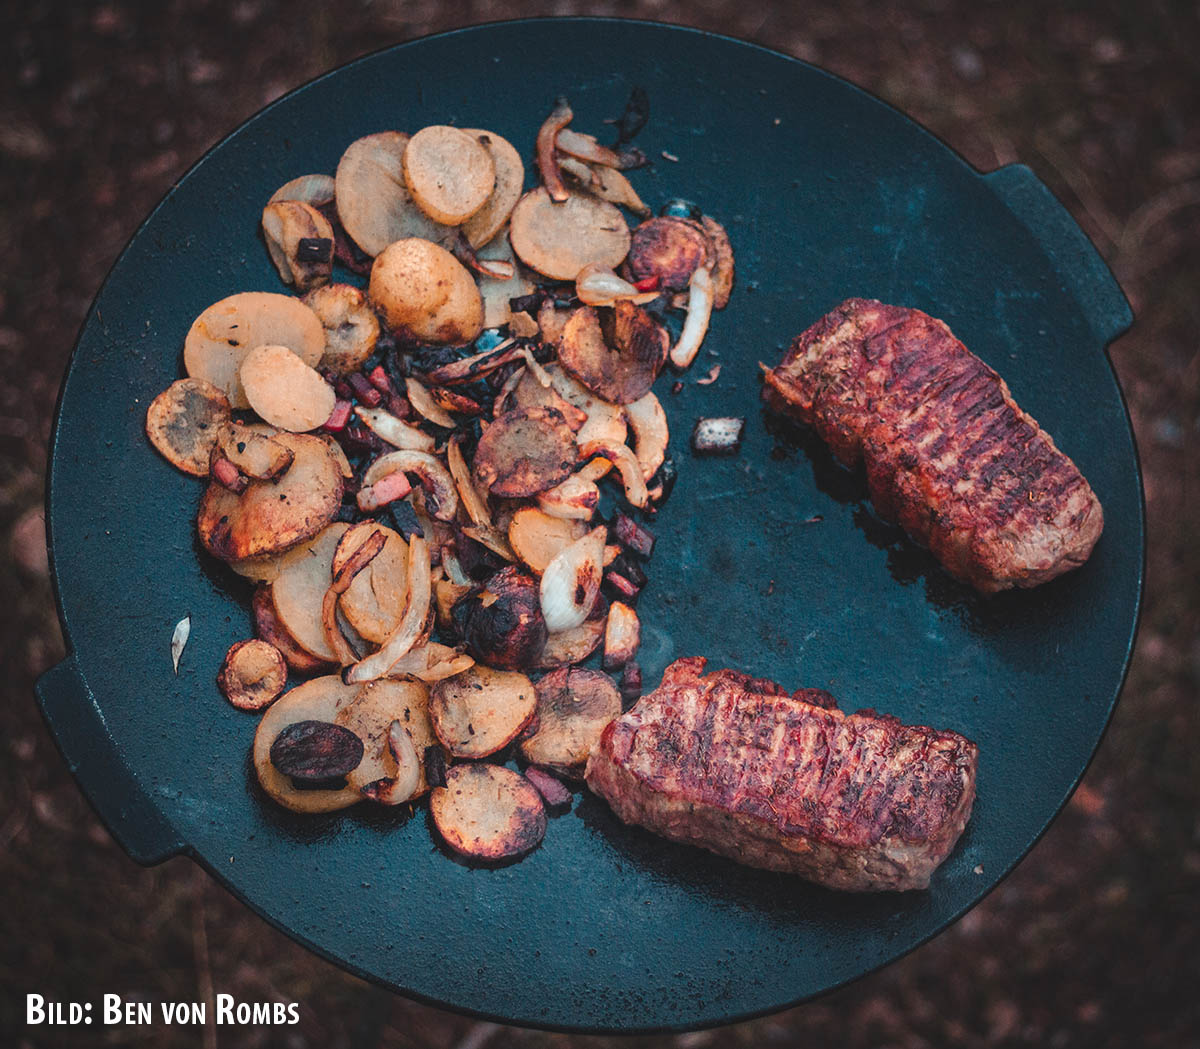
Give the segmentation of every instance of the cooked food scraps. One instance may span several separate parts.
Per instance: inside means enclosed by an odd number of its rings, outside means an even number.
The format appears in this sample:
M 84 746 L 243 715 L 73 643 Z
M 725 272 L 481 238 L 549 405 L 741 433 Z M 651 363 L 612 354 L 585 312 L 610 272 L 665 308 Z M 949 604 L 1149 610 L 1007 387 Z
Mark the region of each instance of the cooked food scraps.
M 1104 519 L 1099 501 L 1077 468 L 1030 416 L 1017 406 L 1002 378 L 958 341 L 944 323 L 918 310 L 862 299 L 848 299 L 796 338 L 779 366 L 765 370 L 764 398 L 770 407 L 810 425 L 845 466 L 865 465 L 872 502 L 881 516 L 899 523 L 913 539 L 929 548 L 952 575 L 984 593 L 1038 585 L 1086 562 L 1101 533 Z
M 531 141 L 538 184 L 527 190 L 522 152 L 493 131 L 439 125 L 373 134 L 349 143 L 334 173 L 300 174 L 265 202 L 260 229 L 268 256 L 289 292 L 243 290 L 212 304 L 193 321 L 183 344 L 186 373 L 150 404 L 145 429 L 152 444 L 172 465 L 207 482 L 196 519 L 202 547 L 252 584 L 255 637 L 234 644 L 216 676 L 219 690 L 239 709 L 261 712 L 252 750 L 260 785 L 275 802 L 299 812 L 329 812 L 367 800 L 394 807 L 431 794 L 432 825 L 450 850 L 477 861 L 508 861 L 539 845 L 547 816 L 568 802 L 602 729 L 641 693 L 639 594 L 648 583 L 654 536 L 648 523 L 670 495 L 675 476 L 667 417 L 652 387 L 668 364 L 680 371 L 694 360 L 714 310 L 727 305 L 733 281 L 733 251 L 724 227 L 693 205 L 673 200 L 655 217 L 627 174 L 647 161 L 628 141 L 646 117 L 623 115 L 613 147 L 575 128 L 569 103 L 560 99 Z
M 922 889 L 954 846 L 969 819 L 975 795 L 978 747 L 957 733 L 904 725 L 894 717 L 866 711 L 845 715 L 827 692 L 804 688 L 790 694 L 776 683 L 727 669 L 705 673 L 705 659 L 679 659 L 666 669 L 661 685 L 605 728 L 585 767 L 588 787 L 607 800 L 621 820 L 754 866 L 794 873 L 830 888 L 857 891 Z

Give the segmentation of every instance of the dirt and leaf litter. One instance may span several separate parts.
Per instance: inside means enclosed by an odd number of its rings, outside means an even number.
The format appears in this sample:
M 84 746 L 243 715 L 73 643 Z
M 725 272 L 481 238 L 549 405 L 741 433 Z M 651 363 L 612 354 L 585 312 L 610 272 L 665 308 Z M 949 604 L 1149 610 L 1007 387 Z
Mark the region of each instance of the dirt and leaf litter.
M 652 522 L 669 495 L 675 476 L 667 417 L 653 387 L 664 371 L 689 365 L 733 284 L 733 253 L 723 226 L 694 206 L 671 200 L 656 217 L 638 185 L 646 158 L 630 144 L 648 112 L 643 100 L 611 146 L 576 126 L 570 104 L 559 99 L 540 128 L 529 128 L 534 186 L 527 188 L 523 151 L 492 130 L 444 125 L 381 131 L 349 143 L 334 172 L 299 174 L 264 200 L 260 233 L 282 290 L 238 292 L 213 303 L 193 321 L 182 346 L 186 375 L 157 397 L 147 413 L 146 435 L 169 463 L 207 482 L 196 519 L 201 545 L 251 586 L 255 637 L 234 644 L 218 674 L 220 690 L 239 708 L 261 712 L 252 752 L 260 786 L 277 803 L 300 812 L 326 812 L 363 802 L 405 806 L 431 792 L 432 823 L 449 849 L 479 861 L 504 862 L 537 847 L 546 829 L 546 810 L 563 811 L 600 731 L 641 693 L 639 592 L 651 582 Z

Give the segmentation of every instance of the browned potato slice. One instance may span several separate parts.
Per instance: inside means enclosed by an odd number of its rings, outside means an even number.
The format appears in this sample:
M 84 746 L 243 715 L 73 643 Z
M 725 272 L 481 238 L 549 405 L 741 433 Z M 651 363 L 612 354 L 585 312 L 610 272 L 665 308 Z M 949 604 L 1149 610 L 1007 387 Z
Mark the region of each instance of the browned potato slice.
M 509 300 L 532 293 L 534 285 L 520 272 L 514 269 L 514 275 L 505 281 L 480 275 L 478 282 L 484 310 L 483 328 L 498 328 L 507 324 L 513 319 Z M 478 252 L 479 258 L 508 262 L 515 264 L 516 260 L 507 235 L 497 237 Z
M 330 587 L 334 553 L 339 542 L 349 527 L 345 522 L 335 522 L 327 527 L 309 543 L 305 544 L 308 556 L 295 560 L 272 584 L 272 597 L 275 614 L 280 624 L 302 649 L 318 659 L 330 662 L 339 661 L 325 634 L 322 616 L 322 607 L 326 590 Z
M 334 573 L 340 571 L 354 551 L 374 531 L 381 531 L 386 539 L 383 549 L 353 581 L 340 599 L 341 611 L 351 626 L 365 639 L 380 645 L 397 626 L 403 614 L 407 597 L 408 545 L 400 534 L 385 526 L 368 521 L 354 526 L 343 536 L 334 555 L 332 569 Z
M 273 438 L 292 450 L 294 457 L 292 466 L 276 481 L 251 482 L 243 494 L 236 495 L 215 482 L 211 483 L 202 498 L 198 518 L 199 537 L 207 550 L 221 560 L 236 561 L 280 553 L 315 535 L 332 520 L 341 504 L 343 485 L 340 469 L 322 439 L 309 435 L 282 433 Z
M 319 365 L 341 375 L 359 370 L 374 351 L 380 332 L 379 319 L 368 304 L 365 293 L 353 285 L 338 283 L 319 287 L 305 296 L 304 302 L 316 313 L 324 328 L 325 342 Z
M 634 281 L 658 276 L 661 289 L 676 291 L 686 289 L 693 272 L 710 261 L 710 244 L 707 234 L 699 224 L 687 218 L 664 216 L 646 220 L 633 231 L 629 250 L 628 265 Z
M 598 648 L 603 638 L 605 630 L 605 619 L 589 619 L 578 626 L 568 630 L 548 635 L 541 655 L 537 662 L 537 667 L 541 669 L 551 669 L 574 665 L 584 660 Z
M 229 649 L 218 675 L 217 684 L 224 695 L 235 707 L 245 710 L 260 710 L 270 705 L 285 690 L 287 678 L 287 665 L 281 651 L 263 640 L 249 640 L 236 643 Z
M 585 265 L 594 263 L 615 269 L 625 258 L 630 246 L 630 231 L 619 209 L 614 205 L 584 193 L 571 193 L 563 203 L 554 203 L 545 187 L 538 187 L 523 196 L 514 208 L 510 221 L 510 237 L 517 256 L 527 265 L 546 276 L 560 280 L 573 280 Z
M 447 225 L 458 225 L 479 211 L 487 201 L 495 186 L 495 167 L 489 150 L 476 139 L 459 128 L 443 125 L 432 125 L 423 128 L 412 136 L 402 155 L 402 167 L 408 189 L 418 207 L 437 222 Z
M 335 179 L 338 217 L 347 233 L 366 254 L 377 257 L 390 243 L 415 236 L 436 242 L 452 237 L 453 232 L 429 217 L 413 201 L 404 177 L 403 156 L 410 137 L 400 132 L 388 131 L 367 136 L 351 143 L 339 162 Z
M 324 424 L 333 410 L 336 396 L 332 387 L 315 371 L 286 346 L 262 345 L 251 351 L 241 365 L 240 376 L 246 396 L 253 410 L 264 420 L 279 429 L 298 433 L 312 430 Z
M 467 269 L 446 249 L 423 239 L 409 238 L 390 244 L 377 256 L 369 278 L 368 297 L 391 329 L 420 341 L 441 344 L 459 344 L 469 342 L 478 336 L 483 324 L 483 304 L 478 288 Z
M 374 782 L 397 775 L 397 762 L 389 750 L 387 736 L 392 721 L 399 721 L 408 733 L 419 756 L 423 755 L 425 747 L 437 744 L 428 717 L 429 698 L 426 686 L 419 681 L 382 679 L 362 685 L 355 697 L 340 703 L 334 722 L 354 732 L 364 742 L 364 757 L 359 766 L 345 777 L 349 786 L 360 791 Z M 418 778 L 415 797 L 429 790 L 422 770 Z
M 610 678 L 599 671 L 576 668 L 561 668 L 548 674 L 537 683 L 536 732 L 521 743 L 521 754 L 532 764 L 545 766 L 573 778 L 582 778 L 588 757 L 606 726 L 622 712 L 620 694 Z
M 578 459 L 574 435 L 559 412 L 545 407 L 507 411 L 492 422 L 478 442 L 473 467 L 475 476 L 481 488 L 503 497 L 522 497 L 536 494 L 554 486 L 567 477 Z
M 334 202 L 335 192 L 335 181 L 332 176 L 325 174 L 300 175 L 281 186 L 271 197 L 269 203 L 288 201 L 298 201 L 318 207 Z
M 436 683 L 430 692 L 430 714 L 435 733 L 453 756 L 477 759 L 496 753 L 515 739 L 533 716 L 536 701 L 533 683 L 524 674 L 500 670 L 477 664 L 465 672 Z
M 539 575 L 560 551 L 587 533 L 588 529 L 585 522 L 552 517 L 536 507 L 527 506 L 518 510 L 513 516 L 508 529 L 509 542 L 517 556 L 532 570 Z
M 722 310 L 729 301 L 734 280 L 734 257 L 731 244 L 725 228 L 715 220 L 707 216 L 702 216 L 701 223 L 708 237 L 715 259 L 712 278 L 714 297 L 713 308 Z
M 474 138 L 489 152 L 496 174 L 494 187 L 485 204 L 464 223 L 462 229 L 470 244 L 477 249 L 490 242 L 504 226 L 522 193 L 524 184 L 524 166 L 519 153 L 508 140 L 492 132 L 478 129 L 464 129 L 464 133 Z
M 217 451 L 247 477 L 256 480 L 271 480 L 283 473 L 294 461 L 294 453 L 286 445 L 239 422 L 232 421 L 221 427 L 218 436 Z
M 576 310 L 568 320 L 557 348 L 559 359 L 564 369 L 600 398 L 615 404 L 626 404 L 639 399 L 647 393 L 665 362 L 669 348 L 668 334 L 642 309 L 626 300 L 620 300 L 613 308 L 600 310 L 586 306 Z
M 430 812 L 439 835 L 452 850 L 464 856 L 485 861 L 497 861 L 515 858 L 530 851 L 540 843 L 545 834 L 547 819 L 542 799 L 534 787 L 518 773 L 503 767 L 486 764 L 464 764 L 448 769 L 446 786 L 434 789 L 431 795 Z
M 324 330 L 319 319 L 305 304 L 290 295 L 262 292 L 244 292 L 227 297 L 210 306 L 195 319 L 184 341 L 184 365 L 189 376 L 205 379 L 223 391 L 234 409 L 250 408 L 239 378 L 240 367 L 247 354 L 255 347 L 266 344 L 287 346 L 309 366 L 315 366 L 320 360 L 325 344 Z
M 302 293 L 328 283 L 332 270 L 334 247 L 334 231 L 327 218 L 312 205 L 298 201 L 269 202 L 262 213 L 261 224 L 269 254 L 283 281 Z
M 146 432 L 153 446 L 175 467 L 193 476 L 204 477 L 208 475 L 210 455 L 217 443 L 220 428 L 230 420 L 230 402 L 222 391 L 205 379 L 189 378 L 176 381 L 152 401 L 147 411 Z
M 328 812 L 347 807 L 362 799 L 360 793 L 348 786 L 331 789 L 300 790 L 270 762 L 271 748 L 279 734 L 291 725 L 311 720 L 333 723 L 340 703 L 349 702 L 357 693 L 360 686 L 346 686 L 336 674 L 314 679 L 287 692 L 268 708 L 258 726 L 253 743 L 253 761 L 261 786 L 272 799 L 290 809 L 304 813 Z
M 275 647 L 282 655 L 289 668 L 301 674 L 310 674 L 330 668 L 330 664 L 313 656 L 302 649 L 280 624 L 275 613 L 270 584 L 266 583 L 256 587 L 252 600 L 252 609 L 255 621 L 255 632 L 258 638 Z

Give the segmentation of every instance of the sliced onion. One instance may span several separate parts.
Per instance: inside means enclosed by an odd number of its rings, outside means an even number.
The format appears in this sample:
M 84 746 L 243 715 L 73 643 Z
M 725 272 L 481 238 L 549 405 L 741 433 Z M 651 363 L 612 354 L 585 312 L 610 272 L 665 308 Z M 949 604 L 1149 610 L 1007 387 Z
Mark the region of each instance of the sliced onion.
M 349 588 L 357 575 L 367 567 L 382 550 L 386 541 L 385 533 L 376 529 L 357 547 L 333 578 L 323 597 L 321 617 L 324 634 L 340 665 L 348 665 L 357 661 L 357 656 L 342 632 L 337 615 L 338 600 Z
M 406 390 L 408 398 L 414 409 L 425 418 L 436 425 L 452 430 L 456 425 L 454 419 L 439 405 L 435 402 L 427 389 L 416 379 L 409 376 L 406 380 Z
M 603 560 L 607 531 L 606 526 L 600 526 L 566 547 L 552 559 L 542 575 L 539 590 L 541 608 L 548 632 L 555 633 L 573 629 L 584 622 L 594 606 L 600 587 L 603 571 Z
M 414 534 L 409 541 L 408 586 L 408 602 L 400 621 L 377 652 L 349 667 L 342 676 L 345 684 L 356 684 L 384 677 L 398 661 L 410 651 L 423 636 L 430 606 L 431 590 L 431 567 L 429 547 L 423 538 Z
M 494 400 L 492 413 L 494 418 L 508 410 L 507 402 L 525 374 L 526 370 L 524 365 L 516 369 L 504 383 Z
M 364 473 L 362 484 L 366 487 L 374 485 L 383 478 L 398 471 L 418 476 L 426 493 L 426 505 L 437 519 L 444 521 L 454 521 L 458 506 L 458 494 L 454 480 L 445 466 L 433 455 L 422 451 L 402 450 L 386 454 L 374 460 Z
M 594 481 L 579 474 L 573 474 L 558 485 L 537 495 L 537 503 L 539 508 L 548 515 L 564 519 L 590 521 L 599 503 L 599 490 Z
M 625 413 L 635 438 L 635 454 L 641 467 L 643 477 L 648 483 L 664 461 L 669 439 L 669 430 L 666 414 L 654 392 L 649 392 L 641 398 L 625 406 Z
M 423 766 L 409 733 L 400 720 L 392 720 L 387 735 L 387 747 L 397 766 L 396 776 L 382 778 L 362 787 L 361 792 L 370 799 L 386 805 L 397 805 L 409 800 L 417 791 Z
M 621 475 L 625 496 L 629 503 L 636 507 L 644 507 L 648 500 L 648 492 L 641 465 L 635 455 L 626 445 L 600 441 L 593 441 L 580 446 L 580 455 L 585 458 L 594 455 L 601 455 L 612 462 Z
M 591 306 L 610 306 L 619 300 L 627 299 L 639 305 L 652 301 L 660 296 L 658 292 L 641 292 L 630 283 L 619 276 L 611 269 L 595 263 L 589 263 L 579 273 L 576 278 L 576 294 L 580 301 Z
M 693 362 L 706 335 L 714 303 L 714 290 L 710 271 L 702 265 L 694 271 L 689 281 L 688 310 L 679 340 L 670 351 L 670 361 L 676 369 L 685 369 Z
M 436 442 L 432 436 L 419 429 L 404 422 L 384 409 L 367 407 L 360 405 L 355 408 L 356 414 L 370 430 L 386 442 L 400 449 L 428 452 L 433 450 Z

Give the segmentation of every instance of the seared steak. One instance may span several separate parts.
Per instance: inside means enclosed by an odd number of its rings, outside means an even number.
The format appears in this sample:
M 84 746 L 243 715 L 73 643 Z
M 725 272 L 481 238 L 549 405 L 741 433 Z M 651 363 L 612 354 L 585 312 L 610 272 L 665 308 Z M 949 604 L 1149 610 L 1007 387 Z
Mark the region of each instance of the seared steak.
M 865 463 L 870 494 L 876 510 L 934 553 L 951 574 L 985 592 L 1037 585 L 1085 562 L 1104 528 L 1101 506 L 1085 478 L 1036 421 L 1018 407 L 1000 376 L 966 349 L 942 322 L 918 310 L 850 298 L 795 339 L 780 366 L 766 371 L 764 397 L 770 406 L 811 426 L 847 467 Z
M 958 733 L 902 725 L 896 718 L 867 711 L 845 715 L 826 692 L 805 688 L 790 695 L 779 685 L 727 669 L 703 675 L 706 659 L 680 659 L 667 668 L 660 686 L 607 727 L 587 763 L 586 782 L 625 821 L 758 867 L 794 873 L 831 888 L 862 891 L 927 888 L 931 873 L 951 851 L 968 820 L 974 799 L 978 748 Z

